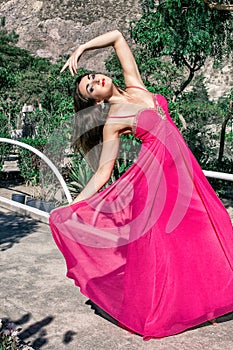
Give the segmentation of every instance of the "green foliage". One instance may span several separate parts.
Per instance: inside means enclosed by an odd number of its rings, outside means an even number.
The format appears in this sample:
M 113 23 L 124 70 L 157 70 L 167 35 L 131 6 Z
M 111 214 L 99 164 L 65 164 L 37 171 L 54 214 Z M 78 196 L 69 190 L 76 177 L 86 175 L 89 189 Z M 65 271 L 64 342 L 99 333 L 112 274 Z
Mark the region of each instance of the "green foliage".
M 3 20 L 0 29 L 0 104 L 3 111 L 7 114 L 11 116 L 10 122 L 13 128 L 15 127 L 17 118 L 21 112 L 22 107 L 25 103 L 37 106 L 42 105 L 42 108 L 49 112 L 56 112 L 56 118 L 59 119 L 59 115 L 64 114 L 64 109 L 67 105 L 71 105 L 71 100 L 73 79 L 67 71 L 60 75 L 60 70 L 64 62 L 62 59 L 53 65 L 49 60 L 31 55 L 29 51 L 20 48 L 16 46 L 19 37 L 13 32 L 8 32 L 4 27 L 4 22 Z M 68 114 L 71 108 L 69 108 Z
M 179 129 L 183 128 L 178 117 L 180 113 L 186 121 L 187 127 L 182 131 L 183 135 L 191 150 L 197 159 L 199 163 L 203 168 L 216 171 L 223 171 L 223 164 L 219 164 L 217 160 L 218 158 L 221 125 L 228 112 L 229 102 L 232 98 L 230 94 L 221 98 L 217 101 L 209 101 L 207 92 L 203 81 L 203 77 L 199 76 L 194 82 L 195 83 L 192 91 L 183 95 L 175 102 L 170 103 L 170 109 L 172 118 L 177 122 Z M 225 142 L 224 172 L 232 172 L 233 156 L 233 144 L 229 142 Z
M 8 118 L 6 114 L 4 114 L 0 109 L 0 137 L 3 138 L 9 138 L 10 136 L 8 128 Z M 9 144 L 4 143 L 0 143 L 0 170 L 1 172 L 4 161 L 9 154 L 11 148 Z
M 27 143 L 45 153 L 56 165 L 61 170 L 65 155 L 65 149 L 69 141 L 71 132 L 71 124 L 74 112 L 72 95 L 73 85 L 73 78 L 67 71 L 60 75 L 60 71 L 64 63 L 64 57 L 60 59 L 57 63 L 52 64 L 49 60 L 31 55 L 29 51 L 17 47 L 18 36 L 13 32 L 9 32 L 5 29 L 3 20 L 2 19 L 0 31 L 0 111 L 0 131 L 2 137 L 10 137 L 11 129 L 22 129 L 22 108 L 24 104 L 31 105 L 34 107 L 34 112 L 27 116 L 27 123 L 36 127 L 36 133 L 35 138 L 28 137 L 19 141 Z M 18 163 L 21 174 L 27 184 L 35 187 L 35 193 L 38 192 L 40 197 L 48 197 L 48 190 L 51 195 L 54 185 L 58 190 L 57 181 L 51 171 L 40 158 L 29 151 L 18 147 L 19 157 Z M 8 145 L 0 144 L 0 168 L 7 155 Z
M 27 50 L 24 50 L 16 46 L 18 39 L 18 35 L 14 32 L 8 32 L 5 28 L 5 23 L 2 18 L 0 26 L 0 83 L 0 90 L 8 89 L 16 86 L 18 81 L 16 76 L 15 76 L 18 72 L 27 68 L 30 64 L 33 58 Z
M 205 60 L 207 56 L 211 56 L 218 60 L 227 54 L 232 50 L 232 14 L 229 12 L 209 11 L 202 0 L 186 1 L 188 0 L 164 0 L 157 6 L 150 1 L 143 1 L 146 11 L 139 21 L 132 22 L 132 36 L 136 41 L 151 52 L 153 56 L 169 55 L 178 66 L 186 62 L 195 69 Z
M 33 350 L 33 348 L 23 343 L 18 336 L 21 329 L 16 326 L 13 322 L 9 322 L 5 320 L 0 319 L 0 350 Z
M 46 138 L 50 142 L 52 138 L 56 135 L 56 140 L 59 141 L 59 137 L 68 136 L 69 132 L 71 133 L 71 125 L 74 113 L 73 110 L 73 102 L 69 99 L 66 99 L 59 101 L 56 111 L 50 112 L 45 109 L 40 110 L 36 109 L 35 113 L 32 114 L 30 122 L 32 123 L 36 123 L 36 137 L 39 138 L 39 137 Z M 58 135 L 60 129 L 60 135 Z
M 20 171 L 21 176 L 23 177 L 27 185 L 31 185 L 34 186 L 38 185 L 40 178 L 40 171 L 41 159 L 35 154 L 31 152 L 31 151 L 21 147 L 19 147 L 19 157 L 18 164 Z M 42 152 L 47 142 L 45 139 L 37 138 L 33 139 L 31 138 L 27 138 L 25 139 L 21 139 L 20 141 L 25 143 L 37 149 Z
M 0 334 L 0 350 L 7 350 L 5 349 L 13 350 L 17 350 L 19 342 L 18 341 L 18 337 L 14 335 L 15 332 L 6 328 L 8 329 L 4 329 Z M 11 335 L 12 333 L 13 335 L 13 336 Z
M 9 111 L 12 115 L 20 112 L 24 103 L 35 105 L 41 104 L 43 108 L 50 112 L 56 111 L 61 108 L 61 101 L 70 101 L 72 92 L 71 85 L 72 81 L 70 77 L 65 74 L 63 75 L 59 74 L 60 67 L 58 64 L 53 65 L 47 60 L 39 58 L 33 58 L 32 64 L 23 69 L 14 73 L 13 78 L 11 74 L 8 73 L 11 72 L 10 67 L 4 68 L 5 80 L 2 80 L 3 85 L 0 89 L 1 93 L 1 102 L 5 110 Z M 41 66 L 44 66 L 43 71 Z
M 71 191 L 74 195 L 74 197 L 78 195 L 82 190 L 85 186 L 93 174 L 93 173 L 88 165 L 82 155 L 78 153 L 78 154 L 73 153 L 69 170 L 68 171 L 68 176 L 70 180 L 68 184 L 69 187 Z
M 177 86 L 176 95 L 178 95 L 190 82 L 194 78 L 194 73 L 202 67 L 208 57 L 213 57 L 216 63 L 222 62 L 222 60 L 230 55 L 233 45 L 232 40 L 233 24 L 231 12 L 209 10 L 205 5 L 203 0 L 196 0 L 192 1 L 182 0 L 164 0 L 159 2 L 159 5 L 155 5 L 155 1 L 143 1 L 144 13 L 140 19 L 132 22 L 131 27 L 131 36 L 140 48 L 141 52 L 141 65 L 147 65 L 147 61 L 151 59 L 169 57 L 174 65 L 179 68 L 185 67 L 189 70 L 189 75 L 187 79 L 181 83 L 180 87 Z
M 169 59 L 163 60 L 159 58 L 155 57 L 151 57 L 150 53 L 146 51 L 137 48 L 133 50 L 134 56 L 138 66 L 144 83 L 148 90 L 155 93 L 159 93 L 168 97 L 166 98 L 172 97 L 176 88 L 183 80 L 184 73 L 182 68 L 177 68 Z M 105 62 L 105 66 L 107 70 L 110 74 L 113 79 L 115 84 L 125 89 L 124 78 L 122 72 L 121 66 L 117 57 L 114 52 Z
M 121 141 L 118 153 L 118 156 L 115 163 L 112 176 L 109 182 L 109 184 L 113 182 L 126 172 L 130 166 L 134 163 L 138 156 L 141 146 L 141 142 L 132 135 L 128 134 L 130 135 L 122 135 L 121 137 Z
M 120 87 L 124 89 L 125 87 L 124 79 L 121 66 L 119 61 L 114 51 L 105 61 L 105 66 L 107 70 L 110 74 L 115 84 Z

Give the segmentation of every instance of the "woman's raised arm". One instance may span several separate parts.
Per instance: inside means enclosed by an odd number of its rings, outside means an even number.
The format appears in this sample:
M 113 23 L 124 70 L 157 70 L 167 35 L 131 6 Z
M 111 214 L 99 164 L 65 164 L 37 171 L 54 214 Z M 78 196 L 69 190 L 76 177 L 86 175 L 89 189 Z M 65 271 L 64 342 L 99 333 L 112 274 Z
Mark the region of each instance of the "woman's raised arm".
M 62 72 L 68 67 L 72 75 L 77 74 L 78 63 L 79 59 L 85 51 L 107 47 L 109 46 L 113 46 L 115 50 L 122 67 L 123 72 L 126 86 L 135 85 L 144 87 L 138 68 L 133 55 L 125 39 L 119 30 L 114 30 L 101 35 L 94 38 L 84 44 L 80 45 L 71 55 L 63 67 L 61 71 Z

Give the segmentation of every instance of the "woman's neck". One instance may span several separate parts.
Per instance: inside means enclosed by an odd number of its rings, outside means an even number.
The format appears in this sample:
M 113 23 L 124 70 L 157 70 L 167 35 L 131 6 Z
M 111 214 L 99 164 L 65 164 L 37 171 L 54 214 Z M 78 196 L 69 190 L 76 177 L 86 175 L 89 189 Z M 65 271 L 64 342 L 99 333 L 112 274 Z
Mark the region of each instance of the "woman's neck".
M 108 102 L 112 104 L 123 103 L 127 103 L 131 102 L 132 103 L 134 99 L 133 98 L 133 97 L 129 95 L 126 91 L 115 86 L 114 89 L 112 96 L 108 99 Z

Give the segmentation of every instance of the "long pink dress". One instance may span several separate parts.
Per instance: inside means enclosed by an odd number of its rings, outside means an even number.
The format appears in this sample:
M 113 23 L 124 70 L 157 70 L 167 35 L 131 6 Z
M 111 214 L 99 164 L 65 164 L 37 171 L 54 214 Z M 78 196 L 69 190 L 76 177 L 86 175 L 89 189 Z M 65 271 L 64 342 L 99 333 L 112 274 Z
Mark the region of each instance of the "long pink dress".
M 142 335 L 144 339 L 168 336 L 233 311 L 233 238 L 232 225 L 229 215 L 211 187 L 198 164 L 169 115 L 166 99 L 160 95 L 154 95 L 155 108 L 141 110 L 135 117 L 135 135 L 142 140 L 142 146 L 137 160 L 120 179 L 91 198 L 66 207 L 57 208 L 50 214 L 50 225 L 54 239 L 65 258 L 67 266 L 67 276 L 73 279 L 83 294 L 118 321 L 120 325 L 134 332 Z

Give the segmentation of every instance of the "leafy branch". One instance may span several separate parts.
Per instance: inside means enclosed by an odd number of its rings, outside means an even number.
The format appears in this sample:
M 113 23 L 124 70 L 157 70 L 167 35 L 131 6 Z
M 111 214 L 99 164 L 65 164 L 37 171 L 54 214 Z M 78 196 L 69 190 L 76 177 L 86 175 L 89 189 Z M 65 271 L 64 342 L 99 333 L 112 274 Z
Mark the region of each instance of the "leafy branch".
M 214 9 L 218 11 L 233 11 L 233 5 L 231 4 L 218 4 L 214 2 L 212 2 L 208 0 L 204 0 L 204 2 L 207 6 L 210 9 Z

